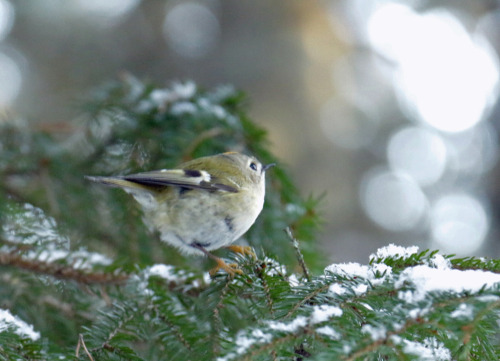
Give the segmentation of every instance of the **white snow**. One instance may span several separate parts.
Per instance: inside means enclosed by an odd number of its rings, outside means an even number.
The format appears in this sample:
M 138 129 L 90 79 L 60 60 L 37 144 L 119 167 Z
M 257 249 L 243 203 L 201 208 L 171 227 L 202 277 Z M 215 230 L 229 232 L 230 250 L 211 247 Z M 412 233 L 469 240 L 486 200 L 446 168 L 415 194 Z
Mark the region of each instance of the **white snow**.
M 385 338 L 387 334 L 387 330 L 384 326 L 380 326 L 376 327 L 372 325 L 368 324 L 366 324 L 361 327 L 361 331 L 364 333 L 369 334 L 373 341 L 376 341 Z
M 185 101 L 181 101 L 183 102 L 178 102 L 173 104 L 170 110 L 173 115 L 178 115 L 191 114 L 195 113 L 197 109 L 195 104 L 191 102 Z
M 188 277 L 194 276 L 194 274 L 187 272 L 183 270 L 176 270 L 174 266 L 170 265 L 160 264 L 156 264 L 145 269 L 144 269 L 143 273 L 146 279 L 152 276 L 157 276 L 162 278 L 166 280 L 166 281 L 180 283 L 185 282 Z
M 275 321 L 270 321 L 269 320 L 268 325 L 271 329 L 284 332 L 294 332 L 298 329 L 304 327 L 308 324 L 308 319 L 304 316 L 299 316 L 292 321 L 288 323 L 281 322 Z
M 171 87 L 172 88 L 172 92 L 176 93 L 179 98 L 183 99 L 187 99 L 192 97 L 195 95 L 197 88 L 196 83 L 190 80 L 182 83 L 180 82 L 174 82 Z
M 214 103 L 208 99 L 206 98 L 199 98 L 197 102 L 200 108 L 204 110 L 206 112 L 212 114 L 216 117 L 220 119 L 224 119 L 227 115 L 227 113 L 224 108 L 219 105 Z
M 362 278 L 370 282 L 371 285 L 376 286 L 384 283 L 386 279 L 392 277 L 392 268 L 384 264 L 375 264 L 372 266 L 362 265 L 358 263 L 344 263 L 342 264 L 332 264 L 325 268 L 325 273 L 331 272 L 331 273 L 343 275 L 353 278 Z M 360 296 L 367 292 L 368 286 L 365 282 L 354 287 L 353 290 L 356 295 Z M 345 288 L 337 284 L 332 284 L 329 289 L 329 292 L 341 295 L 346 292 Z
M 451 360 L 451 355 L 450 350 L 445 347 L 443 343 L 437 341 L 433 338 L 426 338 L 423 343 L 415 342 L 416 341 L 402 340 L 404 344 L 403 351 L 407 353 L 417 356 L 420 361 L 447 361 Z
M 368 289 L 368 286 L 365 284 L 359 284 L 353 288 L 353 290 L 357 296 L 360 296 L 366 293 Z
M 48 247 L 40 252 L 35 251 L 27 252 L 25 255 L 26 258 L 50 263 L 65 259 L 67 263 L 76 269 L 83 269 L 90 268 L 94 265 L 108 265 L 112 263 L 111 259 L 102 254 L 90 252 L 84 249 L 82 249 L 72 252 L 58 248 L 56 244 L 50 244 Z
M 264 263 L 267 265 L 266 270 L 267 275 L 272 276 L 282 275 L 286 275 L 287 271 L 286 266 L 285 266 L 281 264 L 277 261 L 271 258 L 267 257 L 264 258 Z
M 345 288 L 338 283 L 335 283 L 331 285 L 330 284 L 328 292 L 333 295 L 342 295 L 346 293 L 347 292 Z
M 439 254 L 435 254 L 429 261 L 429 265 L 439 269 L 447 269 L 451 268 L 451 263 L 449 259 L 447 259 L 441 255 Z
M 398 297 L 408 302 L 417 302 L 425 299 L 427 294 L 434 291 L 446 292 L 447 291 L 459 293 L 466 291 L 471 292 L 478 292 L 483 286 L 490 287 L 500 282 L 500 274 L 478 270 L 465 270 L 447 269 L 441 268 L 437 269 L 426 265 L 421 265 L 405 269 L 400 275 L 395 284 L 396 289 L 401 287 L 406 283 L 412 283 L 416 289 L 414 291 L 400 292 Z
M 271 335 L 264 334 L 261 330 L 257 329 L 253 331 L 252 332 L 251 337 L 249 337 L 242 335 L 242 334 L 238 336 L 235 342 L 235 343 L 238 347 L 237 353 L 240 354 L 244 353 L 249 348 L 255 343 L 258 342 L 265 342 L 271 339 Z
M 152 266 L 145 269 L 144 274 L 148 277 L 153 276 L 157 276 L 170 281 L 171 280 L 177 280 L 178 276 L 174 273 L 174 268 L 172 265 L 156 264 Z
M 371 277 L 373 273 L 370 267 L 362 264 L 352 262 L 350 263 L 332 264 L 326 267 L 325 271 L 334 273 L 339 274 L 343 274 L 349 276 L 356 276 L 360 277 L 365 278 Z
M 94 265 L 108 265 L 113 261 L 102 254 L 90 252 L 83 248 L 74 251 L 70 251 L 70 239 L 59 231 L 57 223 L 55 219 L 46 215 L 42 209 L 35 207 L 30 204 L 26 203 L 17 209 L 12 209 L 7 214 L 1 228 L 1 232 L 6 239 L 12 243 L 27 244 L 32 244 L 38 246 L 23 254 L 23 258 L 33 260 L 44 262 L 55 262 L 63 259 L 74 268 L 78 269 L 89 268 Z M 0 250 L 8 252 L 9 246 L 1 246 Z
M 236 337 L 235 344 L 237 347 L 236 353 L 233 352 L 228 354 L 224 357 L 217 358 L 217 361 L 227 361 L 232 360 L 238 357 L 238 356 L 247 352 L 250 347 L 256 343 L 261 343 L 270 342 L 272 339 L 272 335 L 264 332 L 260 329 L 253 329 L 250 334 L 244 331 L 239 332 Z
M 367 281 L 357 285 L 352 289 L 358 297 L 365 294 L 371 285 L 375 287 L 383 283 L 388 279 L 395 279 L 395 288 L 401 288 L 408 283 L 414 286 L 416 290 L 400 291 L 398 295 L 401 300 L 412 303 L 424 300 L 429 292 L 477 292 L 484 287 L 490 287 L 500 282 L 500 274 L 479 270 L 463 270 L 453 269 L 450 260 L 436 253 L 429 260 L 426 264 L 407 268 L 398 275 L 393 274 L 392 268 L 382 263 L 376 263 L 372 265 L 362 265 L 358 263 L 332 264 L 325 269 L 326 273 L 330 272 L 336 274 L 344 275 L 351 278 L 361 278 Z M 403 247 L 392 244 L 380 249 L 369 257 L 373 259 L 381 259 L 389 257 L 400 257 L 407 258 L 418 252 L 418 247 Z M 330 286 L 328 293 L 342 295 L 347 291 L 342 285 L 335 283 Z M 420 311 L 414 313 L 421 313 Z
M 330 338 L 331 339 L 336 340 L 340 340 L 341 336 L 341 334 L 333 329 L 332 327 L 328 326 L 324 326 L 317 329 L 316 328 L 316 333 L 321 334 Z
M 136 281 L 137 292 L 147 295 L 152 295 L 155 293 L 150 289 L 148 287 L 148 282 L 149 278 L 155 276 L 160 277 L 168 282 L 171 282 L 175 284 L 184 284 L 189 277 L 194 277 L 194 274 L 180 269 L 176 269 L 173 265 L 156 264 L 146 268 L 138 275 L 131 277 L 132 280 Z M 203 279 L 194 279 L 191 284 L 185 284 L 192 288 L 198 288 L 210 283 L 210 277 L 208 272 L 203 274 Z
M 415 308 L 411 310 L 408 311 L 408 316 L 413 319 L 418 319 L 416 318 L 420 317 L 424 316 L 430 312 L 430 308 L 426 307 L 422 308 Z M 399 299 L 405 299 L 403 298 L 399 297 L 401 298 Z M 411 291 L 410 294 L 411 296 Z
M 173 83 L 170 89 L 157 89 L 153 90 L 150 94 L 150 98 L 153 103 L 160 107 L 166 106 L 165 104 L 174 102 L 179 100 L 183 100 L 191 98 L 196 92 L 196 87 L 195 83 L 190 81 L 185 83 Z
M 456 318 L 463 318 L 467 319 L 472 320 L 474 316 L 474 312 L 473 307 L 472 305 L 464 304 L 460 304 L 458 308 L 450 314 L 451 317 Z
M 298 278 L 295 274 L 291 274 L 288 278 L 288 281 L 290 285 L 292 288 L 295 287 L 299 286 L 301 283 Z
M 395 257 L 404 259 L 408 258 L 412 255 L 418 253 L 419 247 L 417 246 L 406 247 L 398 246 L 393 244 L 389 244 L 389 245 L 378 249 L 375 254 L 370 254 L 370 260 L 374 259 L 395 258 Z
M 175 105 L 188 100 L 195 95 L 197 88 L 195 83 L 191 81 L 185 82 L 175 82 L 168 88 L 161 88 L 155 89 L 149 94 L 149 98 L 142 101 L 137 105 L 136 110 L 140 112 L 144 112 L 149 111 L 154 108 L 157 108 L 164 111 L 168 105 Z M 143 92 L 142 88 L 140 93 L 139 91 L 136 96 Z
M 57 224 L 54 218 L 46 215 L 43 210 L 28 203 L 25 203 L 20 207 L 7 204 L 7 211 L 2 223 L 1 228 L 4 237 L 9 241 L 13 243 L 32 244 L 45 244 L 50 243 L 59 244 L 61 248 L 69 248 L 70 243 L 69 238 L 61 235 L 57 228 Z
M 238 355 L 246 353 L 250 347 L 257 343 L 267 343 L 271 342 L 273 338 L 273 333 L 267 333 L 271 330 L 280 332 L 291 333 L 296 332 L 305 327 L 327 321 L 331 317 L 340 316 L 344 313 L 339 307 L 327 305 L 312 306 L 312 311 L 309 317 L 301 315 L 289 322 L 282 322 L 271 320 L 263 321 L 263 329 L 253 329 L 251 332 L 247 330 L 243 330 L 238 333 L 234 342 L 238 348 L 234 352 L 230 352 L 225 356 L 217 359 L 217 361 L 226 361 L 238 359 Z M 340 339 L 341 335 L 331 327 L 325 325 L 317 329 L 317 332 L 333 339 Z
M 338 317 L 342 316 L 343 312 L 339 307 L 323 304 L 325 305 L 314 306 L 310 321 L 311 324 L 315 324 L 320 323 L 326 321 L 331 317 L 334 316 Z
M 500 298 L 499 296 L 493 295 L 480 295 L 482 296 L 478 296 L 476 299 L 481 302 L 489 303 L 498 301 Z
M 392 275 L 392 268 L 383 264 L 376 264 L 372 266 L 364 265 L 357 263 L 352 262 L 350 263 L 336 264 L 332 264 L 326 267 L 325 270 L 326 272 L 330 272 L 338 274 L 343 274 L 350 277 L 360 277 L 369 280 L 374 285 L 382 284 L 388 276 Z M 380 277 L 375 276 L 377 272 Z
M 212 281 L 212 279 L 209 272 L 204 272 L 203 275 L 203 281 L 205 285 L 209 285 Z
M 34 331 L 33 326 L 28 324 L 16 316 L 12 315 L 9 311 L 4 309 L 0 309 L 0 332 L 6 331 L 7 329 L 12 328 L 16 334 L 20 336 L 25 338 L 29 338 L 34 341 L 39 340 L 40 336 L 39 332 Z

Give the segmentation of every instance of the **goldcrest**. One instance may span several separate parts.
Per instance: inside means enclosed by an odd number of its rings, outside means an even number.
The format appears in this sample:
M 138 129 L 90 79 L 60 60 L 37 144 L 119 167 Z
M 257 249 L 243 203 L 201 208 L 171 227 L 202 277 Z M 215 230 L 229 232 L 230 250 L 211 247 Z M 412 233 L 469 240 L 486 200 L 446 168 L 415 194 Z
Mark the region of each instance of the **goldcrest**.
M 191 255 L 206 255 L 215 260 L 218 266 L 230 274 L 240 271 L 233 265 L 228 265 L 209 252 L 225 246 L 239 252 L 248 253 L 249 248 L 230 245 L 245 233 L 253 224 L 263 208 L 265 192 L 265 172 L 275 164 L 263 165 L 254 157 L 234 152 L 229 152 L 196 159 L 183 163 L 176 169 L 165 169 L 123 176 L 103 177 L 87 176 L 89 180 L 107 185 L 121 188 L 133 196 L 142 207 L 146 224 L 159 230 L 161 240 L 175 247 L 185 254 Z

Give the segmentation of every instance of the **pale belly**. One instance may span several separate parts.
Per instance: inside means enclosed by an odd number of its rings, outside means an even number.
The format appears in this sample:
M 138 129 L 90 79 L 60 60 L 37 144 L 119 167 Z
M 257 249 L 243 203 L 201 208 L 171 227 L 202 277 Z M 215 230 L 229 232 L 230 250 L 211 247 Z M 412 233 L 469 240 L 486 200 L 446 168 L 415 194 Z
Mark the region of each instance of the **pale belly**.
M 239 201 L 240 197 L 236 197 L 232 194 L 224 193 L 218 194 L 195 190 L 189 190 L 184 196 L 180 197 L 174 202 L 149 203 L 144 207 L 145 221 L 159 231 L 161 240 L 177 248 L 184 254 L 191 254 L 204 255 L 201 251 L 193 246 L 200 246 L 209 251 L 230 245 L 247 231 L 255 221 L 263 206 L 263 201 L 251 202 L 247 200 Z M 140 204 L 145 205 L 141 200 Z

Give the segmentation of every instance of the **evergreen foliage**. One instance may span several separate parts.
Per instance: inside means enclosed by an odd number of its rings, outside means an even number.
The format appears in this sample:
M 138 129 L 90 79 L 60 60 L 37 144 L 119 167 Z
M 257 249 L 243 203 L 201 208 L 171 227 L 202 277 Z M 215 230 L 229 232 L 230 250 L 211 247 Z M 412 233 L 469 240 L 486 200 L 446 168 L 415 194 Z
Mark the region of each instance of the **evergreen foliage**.
M 45 124 L 31 125 L 9 113 L 0 128 L 1 217 L 0 262 L 0 360 L 257 360 L 497 360 L 500 356 L 500 261 L 446 256 L 433 252 L 389 246 L 372 255 L 369 264 L 334 264 L 327 267 L 315 242 L 318 219 L 316 198 L 302 199 L 281 164 L 269 173 L 265 209 L 244 239 L 256 249 L 257 258 L 218 252 L 241 266 L 244 273 L 233 278 L 223 273 L 208 277 L 209 260 L 180 256 L 177 251 L 159 242 L 158 237 L 144 226 L 140 211 L 133 199 L 119 190 L 107 189 L 85 182 L 83 175 L 110 175 L 173 167 L 183 160 L 230 150 L 252 153 L 265 163 L 276 161 L 267 149 L 265 133 L 245 115 L 243 95 L 227 86 L 204 92 L 188 81 L 163 90 L 126 75 L 123 80 L 100 87 L 86 104 L 82 116 L 62 129 Z

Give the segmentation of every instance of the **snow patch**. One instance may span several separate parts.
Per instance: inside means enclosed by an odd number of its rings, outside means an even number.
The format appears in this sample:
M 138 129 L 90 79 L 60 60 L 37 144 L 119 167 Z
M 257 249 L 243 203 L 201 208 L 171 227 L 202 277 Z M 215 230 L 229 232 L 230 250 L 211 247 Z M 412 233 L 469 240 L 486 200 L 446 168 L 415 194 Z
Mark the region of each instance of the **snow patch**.
M 420 361 L 447 361 L 451 360 L 451 354 L 449 349 L 445 347 L 443 343 L 439 342 L 433 338 L 426 338 L 423 343 L 415 342 L 416 341 L 403 340 L 404 345 L 403 348 L 404 352 L 417 356 Z
M 317 329 L 316 328 L 316 333 L 321 334 L 330 338 L 331 339 L 336 340 L 340 340 L 341 338 L 341 334 L 333 329 L 332 327 L 328 326 L 324 326 Z
M 182 102 L 178 102 L 173 104 L 170 110 L 173 115 L 177 115 L 177 116 L 181 115 L 190 114 L 194 114 L 197 110 L 196 105 L 190 102 L 184 101 Z
M 373 341 L 377 341 L 382 339 L 386 337 L 387 333 L 387 329 L 383 326 L 380 326 L 376 327 L 372 325 L 368 324 L 366 324 L 362 326 L 361 331 L 364 333 L 369 334 Z
M 435 254 L 429 261 L 429 265 L 434 267 L 438 269 L 448 269 L 452 267 L 450 260 L 446 258 L 439 254 Z
M 360 278 L 367 280 L 372 286 L 382 285 L 387 279 L 392 277 L 392 268 L 384 264 L 376 264 L 368 266 L 357 263 L 345 263 L 343 264 L 332 264 L 325 268 L 325 273 L 330 273 L 342 275 L 355 279 Z M 365 294 L 368 290 L 368 286 L 365 282 L 354 287 L 353 290 L 357 296 Z M 345 288 L 338 284 L 332 284 L 329 289 L 330 293 L 342 295 L 346 292 Z
M 437 269 L 424 265 L 414 266 L 403 271 L 396 282 L 394 287 L 399 288 L 408 283 L 412 284 L 416 290 L 399 293 L 399 298 L 404 300 L 410 303 L 424 300 L 429 292 L 454 292 L 458 293 L 465 292 L 477 292 L 485 286 L 490 287 L 500 282 L 500 274 L 478 270 L 463 270 L 445 269 L 441 268 Z
M 314 306 L 310 322 L 311 324 L 315 324 L 320 323 L 326 321 L 331 317 L 334 316 L 338 317 L 342 316 L 343 312 L 339 307 L 327 305 L 326 304 L 324 305 Z
M 39 340 L 40 336 L 39 332 L 34 331 L 33 326 L 28 324 L 24 321 L 13 315 L 7 310 L 3 309 L 0 309 L 0 333 L 5 331 L 9 329 L 13 329 L 16 334 L 24 338 L 29 338 L 34 341 Z
M 152 276 L 160 277 L 166 280 L 166 281 L 180 283 L 185 282 L 187 278 L 195 276 L 194 274 L 183 270 L 176 270 L 174 266 L 170 265 L 160 264 L 156 264 L 149 267 L 144 270 L 143 273 L 146 278 L 147 279 Z
M 451 317 L 456 318 L 464 318 L 470 320 L 472 320 L 474 316 L 474 312 L 472 305 L 465 304 L 461 304 L 456 310 L 451 313 Z
M 299 286 L 301 283 L 298 278 L 295 274 L 291 274 L 288 278 L 288 281 L 290 285 L 292 288 L 295 287 Z
M 287 323 L 275 321 L 270 321 L 269 320 L 268 325 L 271 329 L 284 332 L 290 332 L 290 333 L 294 332 L 298 329 L 306 326 L 308 322 L 307 318 L 304 316 L 299 316 L 291 322 Z
M 370 261 L 374 259 L 395 258 L 400 258 L 407 259 L 413 255 L 418 253 L 419 247 L 417 246 L 406 247 L 398 246 L 393 244 L 389 244 L 389 245 L 378 249 L 375 254 L 370 254 Z
M 346 293 L 347 292 L 345 288 L 338 283 L 333 283 L 335 284 L 330 285 L 328 291 L 330 294 L 335 295 L 342 295 Z

